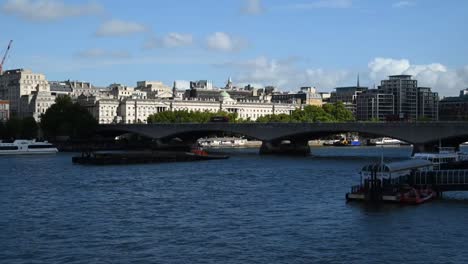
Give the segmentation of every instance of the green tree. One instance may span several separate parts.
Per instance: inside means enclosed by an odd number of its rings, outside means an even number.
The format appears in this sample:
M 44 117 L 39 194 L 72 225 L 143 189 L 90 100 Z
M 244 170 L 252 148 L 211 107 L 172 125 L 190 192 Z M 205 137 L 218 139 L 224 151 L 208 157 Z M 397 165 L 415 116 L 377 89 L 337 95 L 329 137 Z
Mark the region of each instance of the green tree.
M 21 138 L 28 139 L 33 139 L 37 137 L 38 127 L 38 126 L 35 119 L 32 117 L 27 117 L 23 119 L 22 118 L 21 124 L 22 122 Z
M 5 136 L 6 132 L 5 123 L 2 121 L 0 121 L 0 140 L 2 139 L 6 139 L 6 134 Z
M 291 117 L 292 121 L 295 122 L 330 122 L 334 121 L 332 116 L 325 111 L 322 107 L 311 105 L 305 105 L 302 110 L 298 109 L 292 112 Z
M 58 136 L 69 136 L 73 138 L 83 138 L 91 135 L 97 125 L 97 121 L 93 117 L 86 109 L 77 103 L 73 103 L 70 97 L 66 96 L 61 97 L 57 97 L 56 101 L 41 117 L 41 127 L 46 137 L 50 138 L 54 138 Z
M 5 127 L 5 137 L 8 139 L 16 139 L 21 137 L 22 129 L 22 121 L 19 119 L 15 117 L 12 117 L 6 122 Z
M 322 107 L 328 114 L 332 116 L 333 121 L 338 122 L 354 121 L 355 120 L 354 116 L 351 111 L 345 108 L 344 104 L 341 102 L 335 102 L 337 103 L 330 104 L 326 104 Z
M 240 122 L 243 120 L 239 120 L 237 113 L 229 113 L 221 111 L 215 113 L 207 111 L 199 112 L 201 111 L 192 111 L 190 112 L 186 110 L 178 110 L 176 111 L 166 111 L 150 115 L 147 120 L 148 123 L 205 123 L 210 122 L 211 119 L 216 116 L 224 116 L 229 118 L 229 122 Z

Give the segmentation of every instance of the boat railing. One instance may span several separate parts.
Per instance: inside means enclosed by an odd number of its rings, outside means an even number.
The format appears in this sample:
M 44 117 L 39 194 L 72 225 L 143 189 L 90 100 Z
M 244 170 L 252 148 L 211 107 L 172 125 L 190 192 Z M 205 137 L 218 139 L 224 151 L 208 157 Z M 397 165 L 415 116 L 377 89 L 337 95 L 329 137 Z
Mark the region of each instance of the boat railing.
M 351 193 L 357 193 L 359 192 L 363 189 L 363 185 L 355 185 L 351 187 Z
M 437 171 L 419 171 L 414 174 L 414 184 L 417 185 L 432 185 L 430 184 L 439 185 L 468 185 L 468 170 L 441 170 Z

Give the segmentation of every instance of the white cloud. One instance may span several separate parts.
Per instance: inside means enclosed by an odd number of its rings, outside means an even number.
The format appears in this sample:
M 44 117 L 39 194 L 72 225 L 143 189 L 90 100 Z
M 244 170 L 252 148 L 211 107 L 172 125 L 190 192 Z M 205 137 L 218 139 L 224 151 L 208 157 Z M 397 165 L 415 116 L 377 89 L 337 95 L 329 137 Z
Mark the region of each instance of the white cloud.
M 264 9 L 261 2 L 263 1 L 261 0 L 243 0 L 245 1 L 245 5 L 242 10 L 243 13 L 251 15 L 256 15 L 261 13 L 265 10 Z
M 127 58 L 131 57 L 129 53 L 125 51 L 116 51 L 106 50 L 98 48 L 91 48 L 93 49 L 89 49 L 81 51 L 76 54 L 77 57 L 82 58 L 90 59 L 99 58 L 116 58 L 118 59 Z
M 32 21 L 52 21 L 70 17 L 74 17 L 86 15 L 93 15 L 101 13 L 104 9 L 99 4 L 92 2 L 78 5 L 66 4 L 65 1 L 59 0 L 8 0 L 1 6 L 2 12 L 11 15 L 15 15 L 21 18 Z
M 164 45 L 168 47 L 174 47 L 191 45 L 193 41 L 193 38 L 191 34 L 171 33 L 170 33 L 164 37 L 163 40 Z
M 315 1 L 310 1 L 312 2 L 294 4 L 290 5 L 291 8 L 300 9 L 313 9 L 324 8 L 343 9 L 352 7 L 352 0 L 317 0 Z
M 172 32 L 161 38 L 154 36 L 147 40 L 144 45 L 145 48 L 150 49 L 164 47 L 172 48 L 173 47 L 178 47 L 189 46 L 193 44 L 193 37 L 191 34 L 187 34 Z
M 398 1 L 400 2 L 395 2 L 392 6 L 392 7 L 397 8 L 402 8 L 412 6 L 416 4 L 412 1 Z
M 260 86 L 273 85 L 283 90 L 296 90 L 302 86 L 315 86 L 324 91 L 329 90 L 346 82 L 351 76 L 349 72 L 345 71 L 331 71 L 320 69 L 302 69 L 297 67 L 298 59 L 292 58 L 281 60 L 272 59 L 262 56 L 254 59 L 243 62 L 235 62 L 227 63 L 226 66 L 231 67 L 236 71 L 236 80 L 241 83 L 247 84 L 252 83 Z
M 105 22 L 99 27 L 95 34 L 95 35 L 100 37 L 117 36 L 125 36 L 133 34 L 145 32 L 148 30 L 146 26 L 135 22 L 114 19 Z
M 386 79 L 390 75 L 406 74 L 413 75 L 414 79 L 418 80 L 418 86 L 431 87 L 433 91 L 437 91 L 442 95 L 456 95 L 462 89 L 468 87 L 468 65 L 458 70 L 451 69 L 444 65 L 439 63 L 423 64 L 422 65 L 412 64 L 409 60 L 405 59 L 379 58 L 375 58 L 368 64 L 369 70 L 369 77 L 375 81 L 380 83 L 380 80 Z
M 244 41 L 246 40 L 240 38 L 234 37 L 224 32 L 216 32 L 211 35 L 207 37 L 206 42 L 208 48 L 214 50 L 227 52 L 238 51 L 242 49 L 247 45 L 247 41 Z

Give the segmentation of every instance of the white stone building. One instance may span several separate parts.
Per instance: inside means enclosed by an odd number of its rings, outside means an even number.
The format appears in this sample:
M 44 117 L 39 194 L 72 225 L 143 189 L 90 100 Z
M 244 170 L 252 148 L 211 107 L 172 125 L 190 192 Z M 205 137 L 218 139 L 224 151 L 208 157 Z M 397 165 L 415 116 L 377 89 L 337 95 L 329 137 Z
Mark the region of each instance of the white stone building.
M 137 84 L 136 90 L 139 90 L 147 93 L 147 98 L 153 99 L 160 98 L 169 98 L 173 97 L 172 88 L 159 81 L 138 81 Z
M 296 109 L 300 105 L 292 104 L 282 104 L 260 101 L 234 101 L 226 92 L 222 92 L 219 100 L 182 100 L 150 99 L 138 99 L 126 98 L 122 100 L 113 99 L 111 100 L 104 99 L 98 100 L 95 98 L 81 97 L 79 102 L 89 110 L 100 124 L 119 123 L 125 123 L 129 124 L 138 123 L 147 123 L 148 117 L 153 114 L 168 111 L 187 111 L 191 112 L 198 111 L 202 112 L 206 111 L 215 113 L 219 111 L 223 111 L 231 113 L 237 113 L 239 118 L 255 121 L 259 117 L 272 114 L 289 114 Z
M 26 69 L 16 69 L 3 72 L 0 76 L 0 98 L 6 100 L 10 101 L 10 110 L 12 115 L 21 116 L 21 97 L 24 96 L 30 95 L 34 92 L 50 92 L 49 85 L 44 74 L 34 73 L 30 70 Z
M 20 101 L 21 105 L 20 109 L 21 109 L 19 116 L 22 118 L 27 117 L 34 117 L 37 122 L 40 122 L 41 115 L 45 113 L 49 107 L 55 103 L 56 96 L 52 95 L 49 91 L 36 91 L 29 95 L 22 96 Z

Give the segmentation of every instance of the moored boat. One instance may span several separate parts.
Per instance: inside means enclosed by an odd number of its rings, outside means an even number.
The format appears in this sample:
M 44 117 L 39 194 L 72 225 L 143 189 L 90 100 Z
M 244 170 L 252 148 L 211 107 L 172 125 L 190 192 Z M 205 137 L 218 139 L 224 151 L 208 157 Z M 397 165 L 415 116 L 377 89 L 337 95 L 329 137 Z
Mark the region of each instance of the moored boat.
M 412 157 L 412 159 L 428 160 L 432 163 L 435 170 L 454 169 L 468 169 L 468 153 L 457 151 L 452 147 L 439 147 L 437 152 L 427 152 L 415 153 Z
M 364 166 L 361 171 L 361 184 L 351 187 L 351 192 L 346 194 L 347 201 L 367 201 L 386 202 L 406 204 L 419 204 L 429 200 L 436 196 L 436 192 L 433 191 L 430 186 L 419 187 L 413 187 L 408 185 L 409 176 L 416 171 L 430 171 L 434 168 L 430 161 L 414 159 L 389 163 L 385 163 L 381 162 Z
M 54 154 L 58 152 L 58 150 L 55 146 L 50 143 L 46 141 L 42 142 L 34 140 L 15 140 L 11 143 L 0 143 L 0 155 L 24 155 L 47 154 Z

